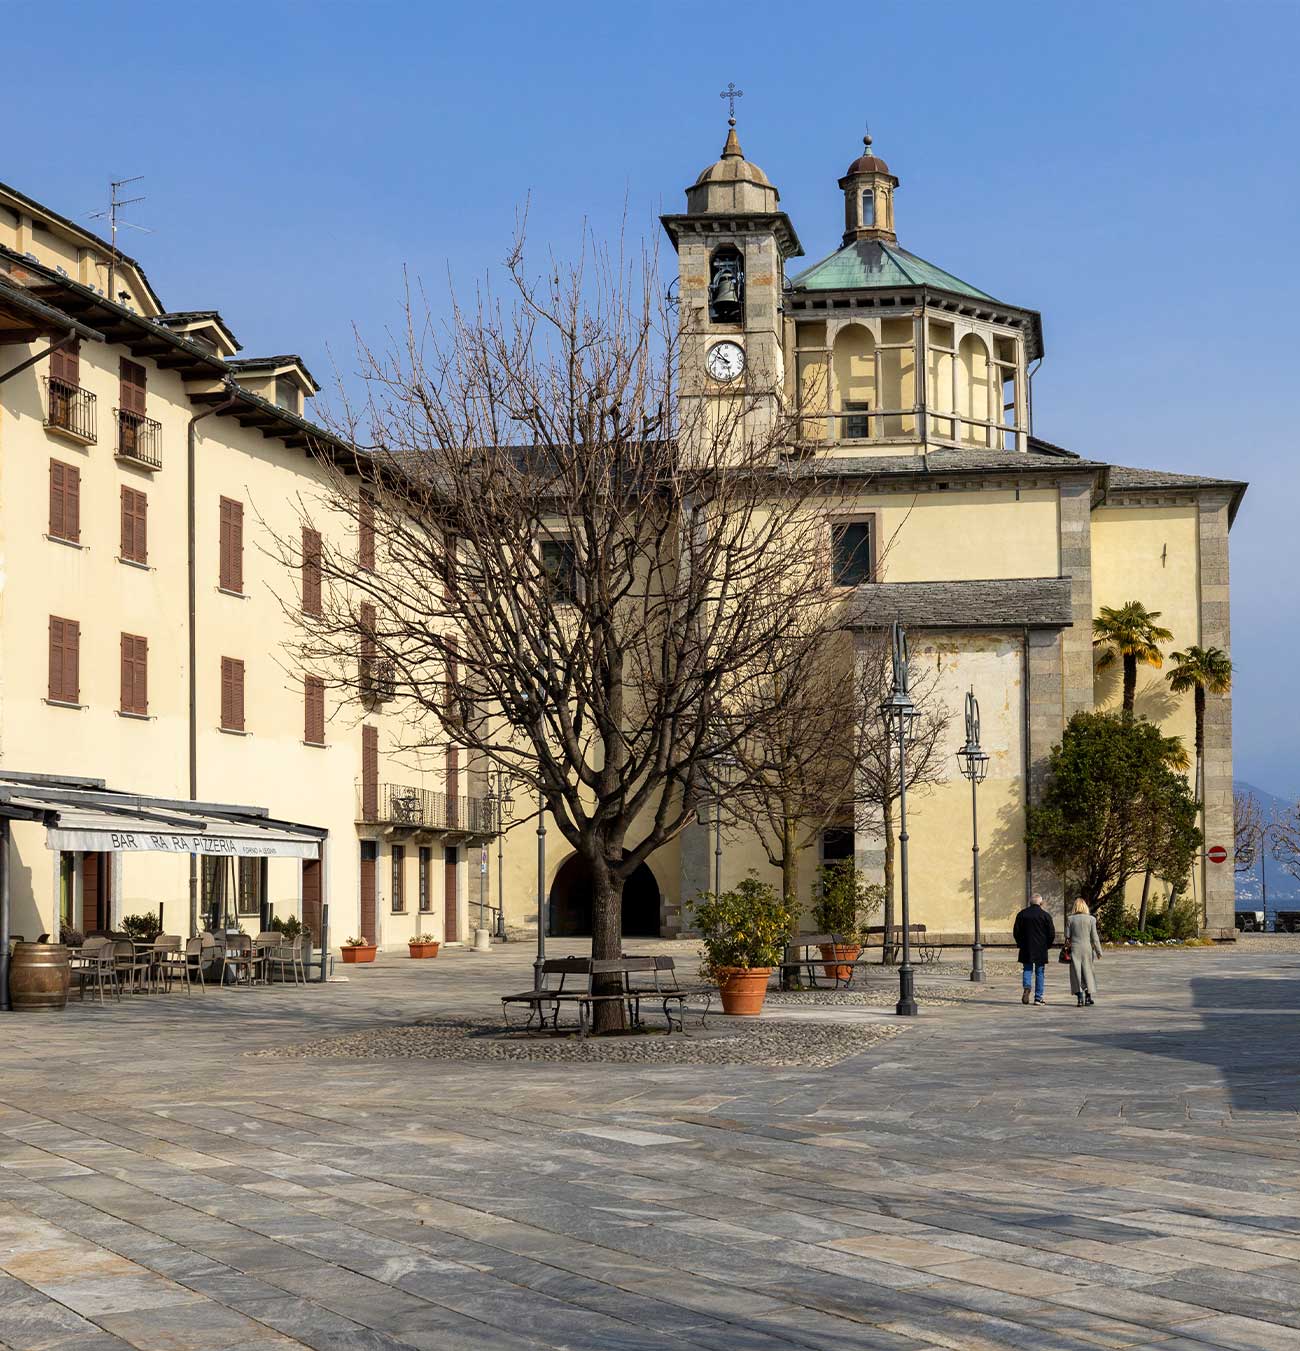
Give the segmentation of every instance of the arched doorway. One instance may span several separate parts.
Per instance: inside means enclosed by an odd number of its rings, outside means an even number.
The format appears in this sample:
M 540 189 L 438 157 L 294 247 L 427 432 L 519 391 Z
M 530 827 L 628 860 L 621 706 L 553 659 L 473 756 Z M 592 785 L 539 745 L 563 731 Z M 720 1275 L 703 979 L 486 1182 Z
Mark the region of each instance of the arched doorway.
M 590 870 L 587 861 L 575 854 L 562 865 L 552 884 L 549 899 L 549 935 L 555 937 L 585 937 L 592 933 L 592 888 Z M 660 892 L 653 873 L 643 862 L 624 883 L 622 897 L 622 934 L 626 937 L 658 937 L 660 933 Z

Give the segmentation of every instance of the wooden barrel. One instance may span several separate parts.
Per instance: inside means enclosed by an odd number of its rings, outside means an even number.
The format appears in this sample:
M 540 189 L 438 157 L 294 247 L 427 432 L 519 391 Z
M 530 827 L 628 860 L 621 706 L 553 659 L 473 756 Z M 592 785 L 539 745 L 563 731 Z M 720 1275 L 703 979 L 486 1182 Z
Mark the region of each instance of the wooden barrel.
M 69 950 L 61 944 L 17 943 L 10 961 L 9 988 L 11 1006 L 14 1011 L 51 1011 L 64 1009 L 67 1003 L 71 977 Z

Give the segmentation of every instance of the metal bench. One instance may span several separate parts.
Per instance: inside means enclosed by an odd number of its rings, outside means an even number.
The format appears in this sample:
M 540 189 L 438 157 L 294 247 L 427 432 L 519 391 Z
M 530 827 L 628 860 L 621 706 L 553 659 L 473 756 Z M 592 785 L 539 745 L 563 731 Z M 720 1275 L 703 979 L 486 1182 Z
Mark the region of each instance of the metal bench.
M 675 1022 L 680 1030 L 685 1034 L 685 1016 L 688 1011 L 698 1012 L 702 1027 L 708 1014 L 716 987 L 702 984 L 690 986 L 681 984 L 677 975 L 674 958 L 669 955 L 628 959 L 630 975 L 640 971 L 649 971 L 650 984 L 637 984 L 629 980 L 629 991 L 638 997 L 636 1016 L 639 1024 L 640 1018 L 639 1000 L 661 1003 L 670 1036 Z M 702 1007 L 687 1010 L 690 1002 L 702 1000 Z
M 548 959 L 543 962 L 540 986 L 531 991 L 501 997 L 503 1017 L 509 1027 L 508 1007 L 519 1003 L 529 1008 L 529 1016 L 524 1026 L 525 1031 L 537 1018 L 539 1031 L 544 1029 L 549 1012 L 552 1029 L 558 1031 L 560 1008 L 567 1004 L 575 1006 L 578 1013 L 578 1030 L 580 1038 L 585 1038 L 592 1019 L 594 1006 L 601 1003 L 618 1002 L 628 1005 L 633 1025 L 639 1021 L 639 995 L 628 988 L 628 959 L 596 959 L 569 957 L 558 959 Z M 618 990 L 614 991 L 597 989 L 598 983 L 611 976 L 617 977 Z

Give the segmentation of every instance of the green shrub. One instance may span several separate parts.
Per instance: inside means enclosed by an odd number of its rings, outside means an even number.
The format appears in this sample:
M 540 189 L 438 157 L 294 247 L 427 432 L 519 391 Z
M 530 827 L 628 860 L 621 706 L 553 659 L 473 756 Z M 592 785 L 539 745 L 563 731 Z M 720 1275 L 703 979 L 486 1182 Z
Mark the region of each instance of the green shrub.
M 1181 941 L 1193 939 L 1200 935 L 1200 916 L 1197 904 L 1193 898 L 1182 897 L 1172 901 L 1168 909 L 1165 913 L 1168 919 L 1170 936 Z
M 271 930 L 278 932 L 291 939 L 296 938 L 302 931 L 301 921 L 295 916 L 291 916 L 283 920 L 278 917 L 272 917 L 270 924 Z
M 132 939 L 144 941 L 156 938 L 161 932 L 161 927 L 157 915 L 151 912 L 146 914 L 125 916 L 122 921 L 122 930 Z
M 813 924 L 818 932 L 830 933 L 848 940 L 861 940 L 870 918 L 884 903 L 884 885 L 869 882 L 851 858 L 825 863 L 818 869 L 815 900 L 812 909 Z
M 795 909 L 786 904 L 776 889 L 758 878 L 753 870 L 734 889 L 717 894 L 703 892 L 691 906 L 694 921 L 703 941 L 706 959 L 704 969 L 707 978 L 715 978 L 726 968 L 774 967 L 779 964 L 795 920 Z

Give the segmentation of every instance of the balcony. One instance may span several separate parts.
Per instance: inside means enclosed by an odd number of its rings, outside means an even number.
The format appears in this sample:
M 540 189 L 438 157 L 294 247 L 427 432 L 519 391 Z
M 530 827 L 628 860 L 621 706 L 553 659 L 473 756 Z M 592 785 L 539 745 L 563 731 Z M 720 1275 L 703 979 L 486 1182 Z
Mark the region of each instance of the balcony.
M 46 376 L 45 381 L 47 393 L 45 428 L 59 435 L 83 445 L 93 445 L 96 441 L 96 394 L 53 376 Z
M 1024 450 L 1026 439 L 1026 430 L 1013 424 L 960 415 L 946 409 L 941 412 L 914 406 L 894 410 L 850 409 L 842 412 L 802 411 L 795 414 L 797 442 L 806 445 L 849 445 L 860 443 L 888 446 L 918 443 L 923 424 L 927 443 L 951 448 Z
M 357 784 L 357 824 L 397 827 L 461 836 L 484 837 L 494 836 L 500 832 L 499 806 L 495 799 L 470 796 L 455 796 L 405 785 L 379 783 L 372 802 L 368 802 L 365 785 Z
M 396 697 L 395 678 L 395 669 L 392 661 L 366 655 L 361 658 L 359 672 L 359 687 L 362 698 L 374 704 L 380 704 L 391 701 Z
M 161 423 L 140 413 L 119 408 L 115 410 L 118 431 L 116 454 L 119 458 L 152 470 L 161 469 Z

